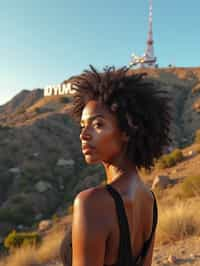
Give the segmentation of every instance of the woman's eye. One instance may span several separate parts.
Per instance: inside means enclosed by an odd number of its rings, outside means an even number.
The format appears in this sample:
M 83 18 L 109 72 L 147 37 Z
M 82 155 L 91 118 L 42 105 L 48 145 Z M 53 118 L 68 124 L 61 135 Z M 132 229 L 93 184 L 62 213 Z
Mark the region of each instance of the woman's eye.
M 101 128 L 102 127 L 102 123 L 94 123 L 93 127 L 94 126 L 96 128 Z

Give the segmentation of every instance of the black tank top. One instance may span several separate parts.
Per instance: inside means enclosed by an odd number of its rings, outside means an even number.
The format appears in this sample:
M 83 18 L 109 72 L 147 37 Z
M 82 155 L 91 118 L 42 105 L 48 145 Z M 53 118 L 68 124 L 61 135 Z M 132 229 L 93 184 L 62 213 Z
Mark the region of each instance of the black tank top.
M 144 244 L 142 249 L 138 257 L 133 257 L 132 254 L 130 238 L 130 234 L 128 222 L 124 206 L 123 201 L 120 195 L 110 184 L 104 185 L 113 198 L 115 202 L 120 231 L 120 238 L 119 251 L 118 256 L 117 263 L 112 265 L 103 265 L 106 266 L 142 266 L 143 259 L 147 253 L 157 224 L 157 206 L 155 197 L 152 191 L 154 199 L 153 216 L 153 221 L 152 230 L 151 234 L 149 238 Z M 71 224 L 67 230 L 63 240 L 60 247 L 60 257 L 62 261 L 64 266 L 72 266 L 72 229 Z
M 153 192 L 151 191 L 153 195 L 154 200 L 153 213 L 153 222 L 151 234 L 148 240 L 146 240 L 140 253 L 137 257 L 132 256 L 132 251 L 131 247 L 130 234 L 128 222 L 124 206 L 123 201 L 120 195 L 117 190 L 114 189 L 111 185 L 107 184 L 108 185 L 104 185 L 113 198 L 115 203 L 117 214 L 120 232 L 120 239 L 118 256 L 117 263 L 112 265 L 105 265 L 104 263 L 104 266 L 131 266 L 142 265 L 143 260 L 148 251 L 157 224 L 157 205 L 155 197 Z

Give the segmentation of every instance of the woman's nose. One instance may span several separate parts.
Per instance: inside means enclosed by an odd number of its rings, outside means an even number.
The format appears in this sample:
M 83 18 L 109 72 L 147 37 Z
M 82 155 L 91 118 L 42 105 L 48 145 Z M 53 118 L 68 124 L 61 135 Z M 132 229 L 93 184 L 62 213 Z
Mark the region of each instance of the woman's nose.
M 81 140 L 90 140 L 91 139 L 91 135 L 88 129 L 86 128 L 85 128 L 81 130 L 80 137 Z

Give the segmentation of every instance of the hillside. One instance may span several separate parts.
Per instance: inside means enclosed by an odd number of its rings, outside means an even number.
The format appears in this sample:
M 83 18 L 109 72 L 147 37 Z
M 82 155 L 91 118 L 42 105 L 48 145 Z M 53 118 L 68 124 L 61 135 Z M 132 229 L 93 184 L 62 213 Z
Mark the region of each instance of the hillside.
M 11 229 L 21 226 L 28 228 L 39 221 L 46 218 L 51 218 L 53 214 L 61 215 L 66 214 L 67 210 L 70 206 L 75 195 L 80 191 L 87 187 L 95 185 L 103 181 L 105 177 L 102 168 L 98 166 L 92 167 L 86 166 L 81 155 L 79 139 L 79 130 L 77 126 L 69 117 L 70 101 L 70 96 L 59 96 L 43 97 L 43 89 L 36 89 L 31 91 L 24 90 L 4 105 L 0 106 L 0 185 L 0 242 Z M 170 68 L 166 69 L 145 70 L 155 82 L 159 82 L 161 87 L 169 92 L 172 98 L 173 116 L 173 122 L 171 128 L 171 133 L 173 140 L 172 147 L 184 147 L 192 143 L 195 132 L 200 126 L 200 68 Z M 146 181 L 150 180 L 148 176 Z
M 159 80 L 162 88 L 167 90 L 170 94 L 172 99 L 172 106 L 174 110 L 174 118 L 171 131 L 173 138 L 175 146 L 183 147 L 186 145 L 191 144 L 194 136 L 194 132 L 200 127 L 200 68 L 164 68 L 160 69 L 141 69 L 135 72 L 146 72 L 154 79 Z
M 200 194 L 188 197 L 183 189 L 184 180 L 192 176 L 199 176 L 199 182 L 200 180 L 200 144 L 194 144 L 182 150 L 184 159 L 175 166 L 160 170 L 155 168 L 151 173 L 144 173 L 142 170 L 141 174 L 145 182 L 151 186 L 155 176 L 168 176 L 173 182 L 165 188 L 160 190 L 154 190 L 157 198 L 159 214 L 159 220 L 153 257 L 153 262 L 152 266 L 165 266 L 178 265 L 189 266 L 191 265 L 196 266 L 200 266 L 200 252 L 199 248 L 200 240 L 200 211 L 199 196 Z M 43 231 L 39 231 L 40 224 L 33 229 L 37 231 L 43 236 L 42 244 L 39 249 L 32 247 L 22 247 L 15 253 L 11 254 L 6 263 L 0 259 L 0 266 L 7 266 L 11 265 L 16 266 L 62 266 L 60 259 L 60 244 L 66 232 L 70 232 L 70 227 L 72 220 L 72 214 L 52 219 L 50 226 L 46 226 Z M 70 239 L 69 237 L 67 242 L 68 260 L 70 263 Z M 198 186 L 196 191 L 200 191 Z M 194 152 L 198 149 L 198 153 Z

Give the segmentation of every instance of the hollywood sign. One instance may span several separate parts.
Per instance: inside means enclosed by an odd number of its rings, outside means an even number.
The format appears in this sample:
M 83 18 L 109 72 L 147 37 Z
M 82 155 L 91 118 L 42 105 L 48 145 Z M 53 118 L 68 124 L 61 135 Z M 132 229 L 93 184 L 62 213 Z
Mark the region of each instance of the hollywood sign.
M 71 94 L 75 93 L 75 86 L 73 85 L 69 82 L 67 83 L 66 83 L 55 85 L 49 85 L 44 88 L 44 96 L 61 95 Z

